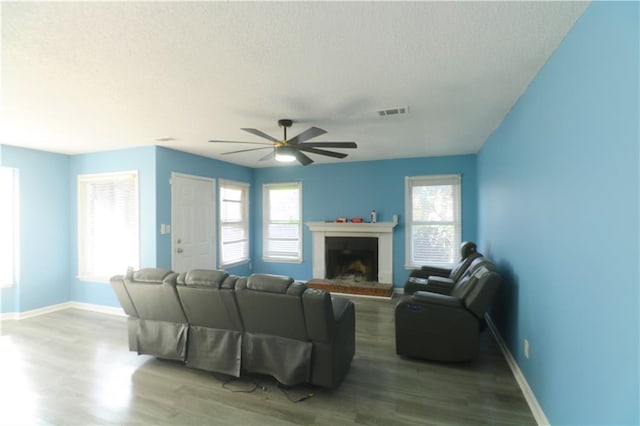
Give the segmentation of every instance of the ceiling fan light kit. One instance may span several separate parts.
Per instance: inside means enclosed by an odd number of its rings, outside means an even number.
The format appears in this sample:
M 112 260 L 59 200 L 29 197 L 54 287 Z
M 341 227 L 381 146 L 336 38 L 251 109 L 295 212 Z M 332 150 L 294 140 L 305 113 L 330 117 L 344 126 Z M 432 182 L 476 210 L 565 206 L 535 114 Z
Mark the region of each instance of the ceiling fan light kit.
M 326 133 L 326 131 L 316 127 L 312 127 L 306 130 L 290 139 L 287 139 L 287 128 L 292 126 L 294 120 L 288 119 L 280 119 L 277 124 L 283 128 L 284 137 L 281 141 L 257 129 L 249 128 L 242 128 L 242 130 L 271 141 L 269 143 L 265 142 L 232 141 L 218 140 L 211 140 L 208 142 L 217 143 L 238 143 L 258 145 L 266 145 L 262 147 L 239 150 L 222 153 L 224 155 L 254 151 L 265 149 L 271 149 L 273 151 L 258 160 L 263 161 L 274 159 L 280 162 L 291 162 L 296 160 L 301 164 L 305 166 L 314 162 L 306 153 L 316 154 L 336 158 L 345 158 L 347 154 L 323 149 L 326 148 L 345 148 L 350 149 L 357 148 L 356 142 L 305 142 L 308 140 Z
M 296 160 L 296 157 L 294 151 L 291 147 L 287 146 L 283 146 L 277 147 L 276 145 L 275 150 L 275 160 L 279 162 L 292 162 Z

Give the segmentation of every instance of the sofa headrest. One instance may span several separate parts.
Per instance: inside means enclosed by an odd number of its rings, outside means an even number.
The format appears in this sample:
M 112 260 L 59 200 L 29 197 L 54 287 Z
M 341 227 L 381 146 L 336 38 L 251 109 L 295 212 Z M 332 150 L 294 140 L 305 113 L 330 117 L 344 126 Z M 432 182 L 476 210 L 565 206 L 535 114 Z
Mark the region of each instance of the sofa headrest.
M 126 278 L 131 281 L 149 283 L 161 283 L 168 277 L 175 273 L 169 269 L 155 268 L 144 268 L 137 271 L 128 271 Z
M 472 254 L 477 252 L 477 246 L 474 242 L 466 241 L 462 243 L 460 248 L 461 258 L 464 259 L 471 255 Z
M 264 274 L 253 274 L 248 278 L 246 286 L 249 290 L 269 292 L 272 293 L 286 294 L 289 288 L 294 282 L 293 278 L 287 276 Z
M 229 275 L 225 270 L 213 270 L 197 269 L 179 275 L 178 280 L 178 285 L 195 286 L 200 286 L 220 288 Z

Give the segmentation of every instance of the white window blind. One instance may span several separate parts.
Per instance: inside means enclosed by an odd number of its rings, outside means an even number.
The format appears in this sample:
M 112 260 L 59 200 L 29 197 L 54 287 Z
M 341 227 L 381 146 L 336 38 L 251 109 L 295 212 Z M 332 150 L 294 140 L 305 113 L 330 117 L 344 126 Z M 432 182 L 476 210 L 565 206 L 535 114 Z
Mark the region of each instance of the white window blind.
M 18 211 L 18 185 L 17 170 L 6 167 L 0 167 L 0 191 L 2 202 L 0 209 L 0 287 L 9 287 L 15 284 L 17 272 L 17 253 Z
M 406 178 L 406 215 L 407 219 L 406 234 L 406 261 L 407 267 L 418 267 L 424 265 L 451 267 L 459 260 L 459 248 L 461 241 L 461 180 L 459 175 L 413 176 Z
M 221 262 L 222 266 L 226 266 L 246 261 L 249 259 L 249 229 L 248 204 L 249 184 L 224 180 L 220 180 L 220 244 Z
M 268 261 L 293 262 L 302 262 L 302 183 L 269 184 L 265 184 L 263 188 L 263 260 Z
M 78 275 L 81 280 L 105 282 L 113 275 L 124 273 L 130 265 L 137 269 L 139 265 L 139 210 L 138 175 L 136 171 L 87 175 L 78 175 Z

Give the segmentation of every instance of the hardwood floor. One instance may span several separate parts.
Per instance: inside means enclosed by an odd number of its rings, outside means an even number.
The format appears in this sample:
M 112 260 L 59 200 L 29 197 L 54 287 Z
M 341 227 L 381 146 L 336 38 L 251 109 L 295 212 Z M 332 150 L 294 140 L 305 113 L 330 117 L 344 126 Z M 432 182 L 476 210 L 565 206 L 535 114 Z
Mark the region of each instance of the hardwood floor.
M 353 424 L 374 425 L 459 425 L 463 424 L 532 425 L 535 420 L 492 335 L 488 330 L 483 334 L 480 357 L 472 363 L 458 364 L 433 363 L 403 358 L 395 354 L 393 308 L 396 301 L 355 298 L 357 345 L 351 369 L 342 385 L 336 390 L 299 386 L 283 392 L 269 376 L 249 376 L 224 385 L 225 377 L 187 368 L 181 364 L 138 355 L 127 350 L 126 318 L 74 309 L 69 309 L 17 321 L 2 321 L 0 330 L 0 424 L 166 424 L 275 425 L 298 424 L 333 425 Z M 297 403 L 291 402 L 310 393 L 314 396 Z M 250 393 L 232 392 L 252 389 L 256 384 L 260 386 Z

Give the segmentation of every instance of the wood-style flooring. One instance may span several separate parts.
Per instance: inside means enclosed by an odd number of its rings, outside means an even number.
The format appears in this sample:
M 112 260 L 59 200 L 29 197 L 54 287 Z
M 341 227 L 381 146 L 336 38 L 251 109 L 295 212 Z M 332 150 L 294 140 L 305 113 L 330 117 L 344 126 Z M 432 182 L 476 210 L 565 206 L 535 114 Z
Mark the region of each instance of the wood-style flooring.
M 403 358 L 395 354 L 393 311 L 398 295 L 392 301 L 352 297 L 356 305 L 356 353 L 346 379 L 337 390 L 299 386 L 283 392 L 270 377 L 255 375 L 225 384 L 224 377 L 188 368 L 178 363 L 160 360 L 128 351 L 126 321 L 124 317 L 72 309 L 68 309 L 26 319 L 2 321 L 0 325 L 0 424 L 68 424 L 91 425 L 95 424 L 258 425 L 284 425 L 297 424 L 330 425 L 360 424 L 367 425 L 533 425 L 535 420 L 492 335 L 488 330 L 483 334 L 480 355 L 474 362 L 458 364 L 435 363 Z M 312 397 L 297 403 L 291 401 L 312 393 Z

